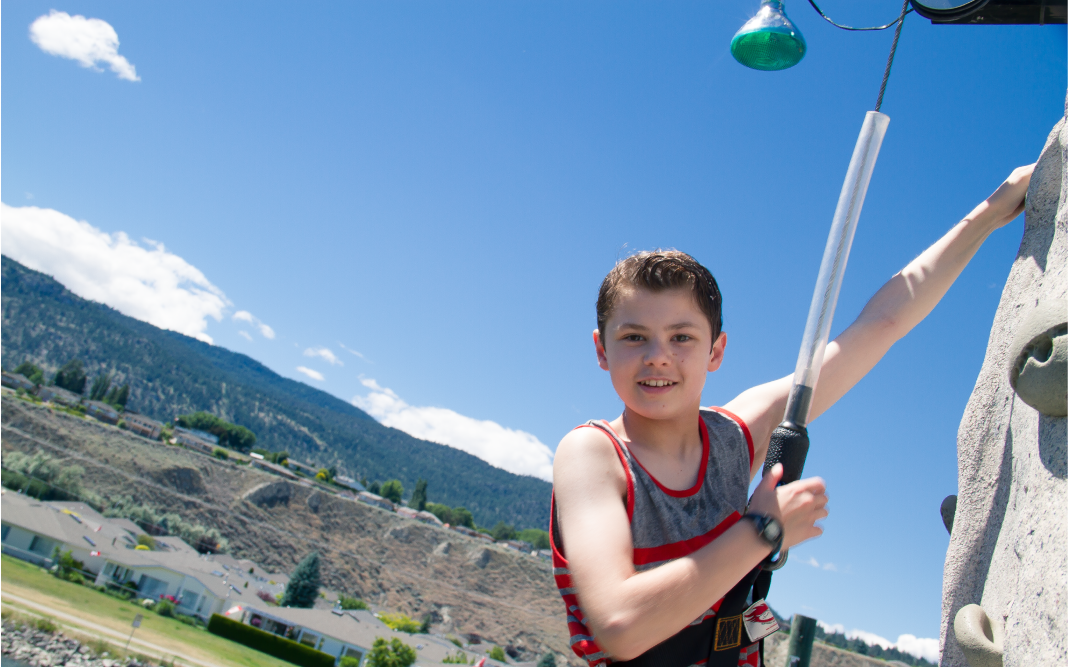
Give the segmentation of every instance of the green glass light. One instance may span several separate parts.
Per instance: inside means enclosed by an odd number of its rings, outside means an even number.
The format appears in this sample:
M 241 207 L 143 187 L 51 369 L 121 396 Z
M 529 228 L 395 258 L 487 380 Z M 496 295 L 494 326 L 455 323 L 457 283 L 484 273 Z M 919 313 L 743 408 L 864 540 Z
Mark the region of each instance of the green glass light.
M 806 43 L 800 32 L 786 16 L 782 2 L 778 0 L 763 0 L 758 13 L 743 25 L 733 38 L 731 44 L 731 53 L 738 62 L 750 68 L 767 71 L 772 71 L 786 69 L 795 65 L 804 57 L 807 49 Z

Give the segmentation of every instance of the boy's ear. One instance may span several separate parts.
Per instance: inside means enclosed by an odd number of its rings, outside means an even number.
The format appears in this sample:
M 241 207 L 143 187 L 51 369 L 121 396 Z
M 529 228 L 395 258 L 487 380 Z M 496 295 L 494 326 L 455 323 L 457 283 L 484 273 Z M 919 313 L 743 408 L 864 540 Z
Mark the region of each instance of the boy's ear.
M 601 339 L 599 329 L 594 329 L 593 334 L 593 339 L 595 346 L 599 367 L 604 370 L 608 371 L 609 369 L 607 358 L 603 343 Z
M 714 372 L 721 366 L 727 341 L 727 334 L 722 331 L 712 347 L 708 367 L 708 372 Z

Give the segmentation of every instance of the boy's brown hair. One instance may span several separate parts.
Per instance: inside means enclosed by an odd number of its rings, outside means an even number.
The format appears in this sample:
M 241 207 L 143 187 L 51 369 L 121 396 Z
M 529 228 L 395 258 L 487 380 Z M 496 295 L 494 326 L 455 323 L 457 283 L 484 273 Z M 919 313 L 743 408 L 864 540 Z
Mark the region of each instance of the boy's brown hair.
M 709 321 L 712 331 L 712 344 L 716 341 L 722 329 L 722 297 L 715 279 L 710 271 L 688 254 L 674 250 L 657 250 L 641 252 L 619 261 L 602 282 L 597 301 L 597 325 L 603 342 L 605 338 L 605 327 L 620 293 L 627 288 L 640 288 L 655 292 L 684 287 L 690 289 L 696 304 Z

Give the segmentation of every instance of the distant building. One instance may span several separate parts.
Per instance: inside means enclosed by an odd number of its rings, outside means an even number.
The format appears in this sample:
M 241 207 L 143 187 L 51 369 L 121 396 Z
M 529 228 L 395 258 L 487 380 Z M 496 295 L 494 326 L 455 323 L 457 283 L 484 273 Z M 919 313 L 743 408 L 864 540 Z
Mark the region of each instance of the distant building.
M 357 500 L 361 502 L 382 508 L 391 511 L 395 511 L 395 506 L 391 501 L 375 494 L 365 491 L 364 491 L 357 494 Z
M 22 389 L 29 392 L 33 392 L 37 388 L 35 384 L 23 375 L 4 371 L 0 373 L 0 385 L 14 389 Z
M 334 481 L 339 485 L 344 486 L 357 492 L 365 491 L 368 489 L 352 478 L 344 475 L 336 475 Z
M 106 403 L 98 401 L 86 401 L 85 404 L 87 414 L 100 421 L 110 424 L 117 424 L 119 420 L 119 411 L 112 406 Z
M 292 480 L 299 480 L 300 478 L 284 466 L 267 461 L 260 455 L 253 453 L 249 462 L 251 466 L 273 473 Z
M 41 385 L 37 390 L 37 394 L 42 400 L 69 407 L 80 405 L 83 396 L 56 386 Z
M 295 470 L 313 477 L 317 474 L 319 469 L 311 465 L 306 464 L 288 457 L 287 462 L 288 466 L 291 470 Z
M 207 454 L 212 454 L 218 445 L 218 437 L 200 431 L 175 427 L 173 433 L 172 441 Z M 208 436 L 207 438 L 201 436 Z
M 162 431 L 162 423 L 138 413 L 127 412 L 122 416 L 127 429 L 152 440 L 158 440 Z
M 176 435 L 180 433 L 189 437 L 192 437 L 215 446 L 219 445 L 219 438 L 215 435 L 201 430 L 184 428 L 184 427 L 175 426 L 173 430 Z
M 273 596 L 283 589 L 288 578 L 284 575 L 270 575 L 272 580 L 268 582 L 258 564 L 222 554 L 213 556 L 202 555 L 176 536 L 155 537 L 156 551 L 135 550 L 136 537 L 144 532 L 129 520 L 106 518 L 85 504 L 77 502 L 43 502 L 5 489 L 0 492 L 3 553 L 47 567 L 53 566 L 52 555 L 55 548 L 70 552 L 75 559 L 83 562 L 83 573 L 98 586 L 121 586 L 134 591 L 141 597 L 157 600 L 166 595 L 177 599 L 178 612 L 208 620 L 213 613 L 224 613 L 236 604 L 260 603 L 257 593 L 262 590 Z
M 450 527 L 455 531 L 468 536 L 490 542 L 491 543 L 495 542 L 492 536 L 476 531 L 465 526 L 454 525 Z
M 505 540 L 500 543 L 506 547 L 523 553 L 530 554 L 533 550 L 533 545 L 530 544 L 524 541 L 516 540 Z

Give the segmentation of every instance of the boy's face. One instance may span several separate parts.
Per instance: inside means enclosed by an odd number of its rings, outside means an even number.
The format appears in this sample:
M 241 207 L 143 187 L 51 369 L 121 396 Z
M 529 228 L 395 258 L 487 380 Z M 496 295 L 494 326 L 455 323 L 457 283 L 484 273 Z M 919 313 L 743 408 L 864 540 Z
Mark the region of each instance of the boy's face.
M 690 291 L 683 288 L 655 292 L 635 288 L 622 292 L 605 327 L 604 341 L 595 329 L 594 336 L 599 365 L 610 373 L 614 388 L 628 409 L 650 419 L 670 419 L 698 407 L 707 373 L 718 369 L 722 361 L 727 335 L 722 333 L 713 345 L 711 326 L 705 314 L 698 308 Z

